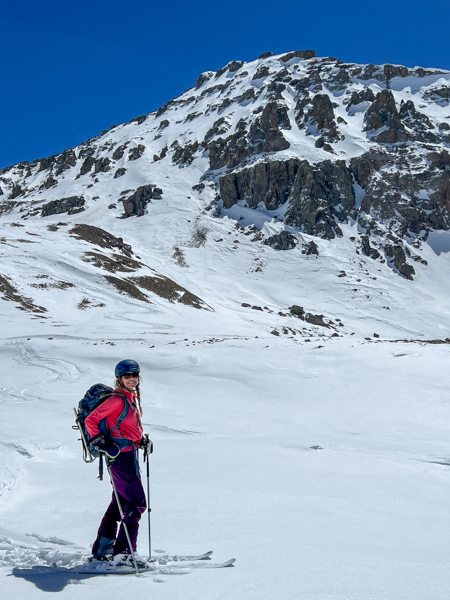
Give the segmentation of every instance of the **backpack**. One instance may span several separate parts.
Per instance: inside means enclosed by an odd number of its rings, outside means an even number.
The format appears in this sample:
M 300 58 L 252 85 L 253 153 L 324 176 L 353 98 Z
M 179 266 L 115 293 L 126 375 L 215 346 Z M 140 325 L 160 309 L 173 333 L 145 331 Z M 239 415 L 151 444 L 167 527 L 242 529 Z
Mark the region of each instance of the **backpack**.
M 109 432 L 105 417 L 99 423 L 99 430 L 104 436 L 106 440 L 110 440 L 113 432 L 117 429 L 120 438 L 113 437 L 113 442 L 122 449 L 132 443 L 120 435 L 120 426 L 128 415 L 130 406 L 128 401 L 124 395 L 110 387 L 103 384 L 94 384 L 86 393 L 82 400 L 79 402 L 78 409 L 74 408 L 76 424 L 73 428 L 80 431 L 83 450 L 83 460 L 88 463 L 92 462 L 102 454 L 98 450 L 90 448 L 90 444 L 92 439 L 85 425 L 85 420 L 92 411 L 114 394 L 120 395 L 124 400 L 124 408 L 118 419 L 116 424 L 112 431 Z

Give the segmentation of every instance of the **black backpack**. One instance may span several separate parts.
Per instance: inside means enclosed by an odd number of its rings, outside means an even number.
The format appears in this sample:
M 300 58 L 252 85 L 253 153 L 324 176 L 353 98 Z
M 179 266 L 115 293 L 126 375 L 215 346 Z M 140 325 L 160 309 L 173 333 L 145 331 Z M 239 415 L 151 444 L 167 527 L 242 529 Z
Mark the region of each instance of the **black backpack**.
M 73 428 L 80 430 L 83 449 L 83 460 L 88 463 L 92 462 L 102 454 L 97 450 L 89 447 L 92 439 L 85 425 L 85 421 L 88 415 L 97 407 L 114 394 L 120 395 L 124 400 L 124 408 L 118 419 L 116 424 L 112 431 L 109 431 L 105 418 L 100 421 L 98 428 L 108 442 L 111 438 L 112 432 L 117 429 L 120 438 L 113 437 L 114 444 L 122 448 L 129 446 L 131 442 L 122 437 L 120 433 L 120 426 L 129 414 L 129 403 L 124 395 L 110 387 L 103 384 L 95 384 L 88 390 L 83 398 L 79 403 L 78 410 L 74 408 L 76 424 Z

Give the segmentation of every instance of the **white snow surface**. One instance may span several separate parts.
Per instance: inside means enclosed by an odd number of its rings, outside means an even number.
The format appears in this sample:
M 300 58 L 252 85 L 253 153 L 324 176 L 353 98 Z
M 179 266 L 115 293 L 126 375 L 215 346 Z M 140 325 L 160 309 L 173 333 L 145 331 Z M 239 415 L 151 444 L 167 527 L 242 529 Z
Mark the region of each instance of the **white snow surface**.
M 17 302 L 0 300 L 1 332 L 0 575 L 3 600 L 32 600 L 54 593 L 64 600 L 83 598 L 135 599 L 312 600 L 445 600 L 448 596 L 450 449 L 449 345 L 426 343 L 450 337 L 450 264 L 443 240 L 421 246 L 420 254 L 429 264 L 415 263 L 415 282 L 400 278 L 389 266 L 355 254 L 356 225 L 342 225 L 344 236 L 331 242 L 315 238 L 320 256 L 305 256 L 300 250 L 312 237 L 294 232 L 300 243 L 294 250 L 277 252 L 236 227 L 236 218 L 249 225 L 249 208 L 234 206 L 234 213 L 219 219 L 204 210 L 213 197 L 208 186 L 202 194 L 190 190 L 208 166 L 206 157 L 183 169 L 162 160 L 151 163 L 149 149 L 119 180 L 99 173 L 85 212 L 71 216 L 34 217 L 23 221 L 14 213 L 0 217 L 0 273 L 14 281 L 24 296 L 47 309 L 45 314 L 17 310 Z M 151 463 L 152 546 L 155 554 L 199 554 L 214 549 L 213 561 L 237 558 L 234 568 L 190 571 L 183 578 L 157 571 L 141 576 L 84 576 L 60 572 L 34 573 L 32 566 L 75 566 L 87 557 L 112 491 L 107 480 L 97 481 L 97 466 L 83 463 L 72 411 L 88 387 L 99 382 L 112 384 L 114 364 L 127 357 L 140 362 L 145 429 L 155 443 Z M 81 259 L 83 253 L 97 249 L 67 233 L 77 222 L 94 225 L 124 239 L 144 263 L 199 296 L 213 310 L 199 310 L 149 294 L 150 304 L 129 297 L 106 284 L 99 269 Z M 106 209 L 120 191 L 150 182 L 163 187 L 163 200 L 151 201 L 143 218 L 118 219 L 120 211 Z M 73 181 L 80 164 L 45 195 L 47 201 L 79 193 L 82 179 Z M 333 321 L 330 328 L 310 325 L 288 314 L 293 303 Z M 127 141 L 133 128 L 155 127 L 148 121 L 121 126 L 106 135 Z M 276 233 L 278 225 L 274 214 L 258 210 L 258 227 Z M 138 548 L 141 555 L 148 554 L 147 521 L 143 517 Z M 397 97 L 421 93 L 409 80 L 410 92 L 398 90 L 398 77 L 391 83 Z M 345 156 L 364 151 L 365 141 L 352 139 Z M 75 287 L 33 287 L 41 282 L 64 281 Z M 182 249 L 187 267 L 174 261 L 174 247 Z M 163 131 L 151 153 L 170 143 Z M 207 235 L 204 246 L 192 242 L 200 228 Z M 257 68 L 257 61 L 244 65 L 250 79 Z M 84 311 L 78 307 L 86 297 L 91 303 Z M 227 73 L 213 82 L 226 82 Z

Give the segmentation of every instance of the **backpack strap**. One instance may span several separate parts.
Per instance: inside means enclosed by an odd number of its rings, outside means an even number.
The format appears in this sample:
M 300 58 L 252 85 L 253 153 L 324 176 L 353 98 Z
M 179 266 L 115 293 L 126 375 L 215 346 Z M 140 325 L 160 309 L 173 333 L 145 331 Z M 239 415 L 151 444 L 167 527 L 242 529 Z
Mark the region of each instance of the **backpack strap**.
M 124 439 L 120 431 L 120 426 L 128 416 L 130 406 L 128 401 L 126 397 L 122 394 L 121 393 L 116 391 L 115 393 L 122 397 L 124 401 L 124 408 L 118 418 L 116 424 L 110 432 L 110 436 L 111 438 L 113 433 L 117 428 L 117 432 L 120 438 Z

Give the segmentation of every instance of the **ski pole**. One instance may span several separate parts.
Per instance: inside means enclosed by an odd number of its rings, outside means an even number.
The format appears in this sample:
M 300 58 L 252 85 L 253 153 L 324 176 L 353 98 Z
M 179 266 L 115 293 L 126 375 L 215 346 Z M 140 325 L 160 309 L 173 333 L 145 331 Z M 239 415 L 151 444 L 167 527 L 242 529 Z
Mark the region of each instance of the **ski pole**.
M 150 502 L 150 478 L 149 459 L 149 455 L 153 453 L 153 442 L 148 438 L 148 434 L 146 434 L 146 438 L 145 453 L 144 460 L 146 460 L 147 474 L 147 501 L 148 523 L 149 547 L 149 561 L 153 560 L 152 559 L 151 542 L 151 519 L 150 515 L 151 511 Z
M 136 572 L 136 576 L 139 576 L 139 571 L 131 541 L 128 530 L 127 526 L 124 520 L 124 515 L 117 490 L 109 464 L 107 460 L 106 461 L 107 468 L 111 481 L 111 482 L 115 496 L 118 507 L 121 520 L 121 525 L 123 526 L 126 536 L 130 551 L 134 564 Z

